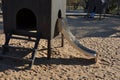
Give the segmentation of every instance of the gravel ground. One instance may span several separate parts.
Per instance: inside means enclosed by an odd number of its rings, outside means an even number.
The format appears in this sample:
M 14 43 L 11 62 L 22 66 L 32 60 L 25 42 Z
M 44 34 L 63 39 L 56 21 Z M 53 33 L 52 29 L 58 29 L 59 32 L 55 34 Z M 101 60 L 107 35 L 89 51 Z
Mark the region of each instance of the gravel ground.
M 8 59 L 0 60 L 0 80 L 120 80 L 120 30 L 120 18 L 110 17 L 106 17 L 106 18 L 99 21 L 100 20 L 92 20 L 77 16 L 69 16 L 68 18 L 67 16 L 69 27 L 74 35 L 77 37 L 81 44 L 85 46 L 98 52 L 98 59 L 97 63 L 93 63 L 92 59 L 88 59 L 81 55 L 81 53 L 74 49 L 65 39 L 64 46 L 65 47 L 60 47 L 61 43 L 61 37 L 60 35 L 54 39 L 52 41 L 52 59 L 48 60 L 46 59 L 47 55 L 47 41 L 42 39 L 40 42 L 38 51 L 37 52 L 35 62 L 32 69 L 30 70 L 27 69 L 28 65 L 27 62 Z M 9 55 L 16 56 L 22 58 L 27 58 L 29 57 L 31 52 L 25 49 L 10 49 L 8 53 L 6 54 Z M 34 43 L 26 41 L 16 40 L 11 40 L 9 45 L 19 46 L 27 48 L 32 48 L 34 44 Z M 4 43 L 4 34 L 0 34 L 0 54 L 2 50 L 1 48 Z

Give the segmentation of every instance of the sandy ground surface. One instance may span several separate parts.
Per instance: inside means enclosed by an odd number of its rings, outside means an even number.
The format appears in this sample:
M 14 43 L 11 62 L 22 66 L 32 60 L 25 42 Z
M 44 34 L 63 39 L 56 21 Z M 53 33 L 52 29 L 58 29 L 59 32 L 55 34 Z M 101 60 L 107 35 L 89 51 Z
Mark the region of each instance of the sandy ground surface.
M 61 43 L 61 37 L 60 35 L 54 39 L 52 41 L 52 59 L 48 60 L 46 59 L 47 55 L 47 41 L 42 39 L 39 44 L 39 48 L 36 55 L 35 63 L 32 69 L 30 70 L 27 69 L 28 65 L 27 62 L 8 59 L 0 60 L 0 80 L 120 80 L 120 17 L 107 17 L 104 19 L 99 21 L 98 19 L 94 20 L 90 20 L 82 17 L 77 16 L 71 16 L 67 18 L 69 26 L 73 34 L 77 37 L 80 42 L 80 43 L 89 48 L 98 52 L 98 62 L 95 64 L 92 59 L 88 59 L 81 55 L 81 52 L 79 52 L 70 45 L 65 38 L 64 47 L 60 47 Z M 30 57 L 31 52 L 26 49 L 12 49 L 12 47 L 6 55 L 10 55 L 15 56 L 22 58 L 26 58 Z M 18 46 L 26 48 L 33 48 L 34 43 L 22 40 L 10 40 L 10 45 Z M 4 43 L 4 34 L 0 34 L 0 55 L 2 50 L 2 46 Z M 2 23 L 1 21 L 1 25 L 2 27 Z

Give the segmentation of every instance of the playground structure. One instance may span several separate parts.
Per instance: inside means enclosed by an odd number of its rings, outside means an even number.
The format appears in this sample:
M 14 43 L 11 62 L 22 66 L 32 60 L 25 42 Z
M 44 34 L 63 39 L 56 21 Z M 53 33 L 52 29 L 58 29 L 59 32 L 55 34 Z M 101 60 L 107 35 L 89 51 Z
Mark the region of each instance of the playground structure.
M 5 58 L 11 58 L 18 59 L 13 57 L 7 56 L 5 54 L 8 50 L 9 52 L 9 43 L 10 39 L 19 39 L 31 41 L 35 42 L 34 48 L 32 50 L 32 55 L 30 59 L 27 60 L 30 61 L 30 65 L 29 63 L 30 69 L 34 63 L 35 57 L 39 43 L 40 39 L 46 39 L 48 42 L 48 46 L 47 53 L 48 51 L 47 58 L 50 59 L 51 57 L 51 40 L 59 34 L 60 31 L 62 34 L 62 41 L 61 43 L 63 47 L 63 39 L 64 37 L 69 41 L 72 46 L 81 52 L 89 57 L 95 58 L 96 61 L 97 57 L 97 53 L 96 52 L 85 47 L 80 44 L 67 27 L 67 25 L 64 19 L 65 19 L 66 13 L 65 15 L 66 9 L 66 0 L 34 0 L 36 1 L 30 0 L 11 0 L 13 1 L 6 0 L 2 0 L 3 4 L 3 16 L 4 24 L 5 42 L 3 48 L 2 55 L 0 55 L 0 57 Z M 16 35 L 25 36 L 29 38 L 18 37 L 14 36 Z M 35 38 L 35 40 L 31 39 L 34 38 Z M 14 2 L 14 6 L 13 4 Z

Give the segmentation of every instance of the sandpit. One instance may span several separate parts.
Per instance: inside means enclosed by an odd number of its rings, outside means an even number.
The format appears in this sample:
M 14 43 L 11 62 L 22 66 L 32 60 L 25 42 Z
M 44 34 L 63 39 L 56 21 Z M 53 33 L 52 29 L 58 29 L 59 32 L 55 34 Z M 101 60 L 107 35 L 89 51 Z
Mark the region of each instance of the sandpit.
M 120 18 L 108 17 L 100 21 L 96 20 L 87 20 L 82 17 L 77 16 L 69 16 L 71 17 L 67 17 L 69 26 L 73 34 L 77 37 L 80 42 L 80 43 L 89 48 L 98 52 L 98 61 L 99 62 L 95 63 L 90 59 L 91 60 L 88 59 L 70 45 L 66 39 L 65 39 L 64 46 L 65 47 L 61 47 L 61 37 L 60 35 L 54 39 L 52 41 L 52 58 L 49 60 L 46 59 L 47 55 L 47 41 L 45 40 L 41 40 L 39 44 L 39 48 L 36 56 L 35 63 L 32 69 L 30 70 L 29 71 L 26 67 L 28 66 L 27 62 L 21 61 L 12 60 L 8 59 L 0 60 L 0 80 L 119 80 L 120 78 L 119 74 L 120 74 L 120 24 Z M 29 51 L 25 50 L 15 49 L 17 50 L 10 49 L 10 52 L 6 55 L 11 55 L 23 58 L 25 58 L 29 57 Z M 9 45 L 19 46 L 27 48 L 31 48 L 33 47 L 33 43 L 27 41 L 17 40 L 11 40 Z M 4 43 L 4 34 L 0 34 L 0 54 L 2 50 L 2 46 Z

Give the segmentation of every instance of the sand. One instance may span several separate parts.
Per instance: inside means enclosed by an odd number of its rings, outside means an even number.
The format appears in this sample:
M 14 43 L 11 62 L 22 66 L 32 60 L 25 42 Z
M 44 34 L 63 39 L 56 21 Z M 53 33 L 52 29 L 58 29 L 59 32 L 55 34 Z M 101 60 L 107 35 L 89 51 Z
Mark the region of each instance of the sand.
M 69 27 L 74 35 L 75 35 L 80 42 L 80 43 L 89 48 L 96 51 L 98 54 L 98 59 L 97 63 L 95 63 L 90 59 L 88 59 L 70 45 L 66 39 L 64 39 L 64 47 L 61 47 L 61 37 L 60 35 L 56 37 L 56 38 L 52 40 L 52 58 L 49 60 L 46 59 L 47 55 L 47 41 L 42 39 L 41 39 L 39 44 L 39 48 L 37 52 L 35 62 L 32 69 L 27 69 L 28 63 L 23 61 L 19 61 L 8 59 L 0 60 L 0 80 L 120 80 L 120 30 L 120 18 L 112 17 L 107 17 L 101 21 L 97 20 L 89 20 L 82 17 L 77 16 L 69 16 L 71 17 L 67 17 L 68 21 Z M 7 54 L 8 55 L 16 56 L 21 58 L 25 58 L 29 57 L 31 52 L 26 50 L 27 49 L 13 49 L 11 48 Z M 10 40 L 10 45 L 18 46 L 28 48 L 33 48 L 34 43 L 22 40 Z M 4 34 L 0 34 L 0 55 L 2 50 L 2 46 L 4 43 Z

